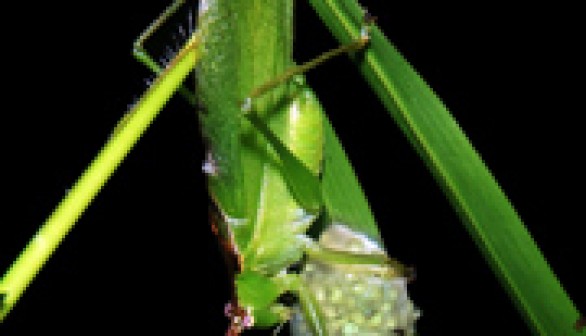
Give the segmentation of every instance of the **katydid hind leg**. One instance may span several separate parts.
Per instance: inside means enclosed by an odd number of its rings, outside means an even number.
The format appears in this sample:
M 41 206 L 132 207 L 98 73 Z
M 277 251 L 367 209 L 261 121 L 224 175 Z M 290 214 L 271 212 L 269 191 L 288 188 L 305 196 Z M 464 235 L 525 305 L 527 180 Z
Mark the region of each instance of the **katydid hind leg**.
M 291 67 L 281 74 L 252 90 L 248 96 L 243 99 L 241 108 L 246 117 L 277 153 L 282 162 L 282 172 L 297 200 L 308 210 L 314 212 L 318 211 L 323 202 L 321 195 L 319 182 L 315 174 L 311 174 L 303 164 L 271 130 L 263 119 L 254 111 L 253 100 L 265 94 L 269 91 L 289 81 L 298 82 L 302 88 L 298 96 L 305 96 L 307 101 L 318 101 L 308 88 L 303 88 L 305 85 L 302 74 L 336 56 L 365 48 L 369 40 L 369 27 L 373 21 L 371 15 L 365 14 L 364 25 L 360 36 L 351 42 L 328 51 L 303 64 Z M 313 108 L 319 108 L 319 104 L 315 103 Z
M 366 13 L 360 36 L 356 38 L 349 43 L 327 51 L 304 63 L 292 67 L 286 70 L 286 71 L 252 90 L 249 95 L 245 98 L 244 102 L 249 103 L 251 99 L 261 96 L 280 85 L 289 81 L 296 76 L 300 75 L 337 56 L 347 53 L 358 51 L 363 49 L 367 46 L 370 39 L 370 26 L 374 21 L 373 17 Z

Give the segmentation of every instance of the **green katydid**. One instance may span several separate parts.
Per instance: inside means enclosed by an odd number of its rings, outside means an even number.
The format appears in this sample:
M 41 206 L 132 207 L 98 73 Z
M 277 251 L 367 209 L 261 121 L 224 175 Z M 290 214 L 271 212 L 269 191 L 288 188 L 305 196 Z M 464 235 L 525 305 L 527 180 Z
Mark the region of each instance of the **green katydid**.
M 202 43 L 206 51 L 199 66 L 197 79 L 198 97 L 205 107 L 201 114 L 202 126 L 209 148 L 208 170 L 210 191 L 217 209 L 218 226 L 222 226 L 223 239 L 228 241 L 238 265 L 235 283 L 235 296 L 229 307 L 231 323 L 227 334 L 236 335 L 245 329 L 256 326 L 269 327 L 283 323 L 291 318 L 291 310 L 275 301 L 287 291 L 297 295 L 303 318 L 311 334 L 320 335 L 351 333 L 370 333 L 387 334 L 396 329 L 412 334 L 416 314 L 411 303 L 400 293 L 402 304 L 394 304 L 399 288 L 390 284 L 391 279 L 404 277 L 402 270 L 396 269 L 380 247 L 375 254 L 363 247 L 357 251 L 352 250 L 350 241 L 369 240 L 342 225 L 326 226 L 323 236 L 326 241 L 330 235 L 349 240 L 347 245 L 334 247 L 327 243 L 315 244 L 305 233 L 322 213 L 322 198 L 318 176 L 321 169 L 324 141 L 321 111 L 315 97 L 302 81 L 290 79 L 326 58 L 343 51 L 361 49 L 367 42 L 367 22 L 362 35 L 349 47 L 342 47 L 306 65 L 294 67 L 290 58 L 291 22 L 285 19 L 292 8 L 292 2 L 259 2 L 254 4 L 223 1 L 201 1 L 199 22 L 204 28 Z M 346 274 L 365 273 L 361 268 L 368 265 L 383 268 L 382 274 L 366 276 L 380 281 L 361 285 L 376 287 L 368 296 L 377 291 L 377 303 L 382 307 L 393 307 L 383 313 L 380 308 L 355 320 L 340 315 L 340 311 L 328 306 L 328 302 L 337 300 L 317 290 L 312 291 L 304 277 L 287 272 L 288 267 L 301 261 L 304 252 L 319 264 L 359 264 L 352 271 L 346 270 Z M 266 47 L 274 46 L 282 52 L 282 57 L 264 56 L 255 49 L 255 44 Z M 277 33 L 259 28 L 258 21 L 265 21 L 276 27 Z M 231 40 L 230 30 L 243 32 L 238 41 Z M 218 80 L 231 75 L 235 77 L 235 81 Z M 218 68 L 219 60 L 232 65 Z M 246 57 L 245 53 L 254 53 L 254 57 Z M 264 7 L 262 11 L 253 8 Z

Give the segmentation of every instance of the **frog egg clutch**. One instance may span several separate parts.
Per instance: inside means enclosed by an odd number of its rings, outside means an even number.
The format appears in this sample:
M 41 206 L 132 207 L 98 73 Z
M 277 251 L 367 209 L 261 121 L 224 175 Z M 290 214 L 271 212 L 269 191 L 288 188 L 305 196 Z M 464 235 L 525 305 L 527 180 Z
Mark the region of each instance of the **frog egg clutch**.
M 415 335 L 415 322 L 420 314 L 408 297 L 406 285 L 408 280 L 403 274 L 403 270 L 388 263 L 381 264 L 349 263 L 335 263 L 316 260 L 310 254 L 301 275 L 309 291 L 314 295 L 320 306 L 330 335 Z M 386 256 L 384 249 L 367 236 L 360 234 L 341 224 L 333 224 L 321 234 L 318 246 L 323 249 L 346 253 L 350 255 L 361 255 Z M 301 311 L 297 309 L 291 320 L 291 335 L 312 335 Z

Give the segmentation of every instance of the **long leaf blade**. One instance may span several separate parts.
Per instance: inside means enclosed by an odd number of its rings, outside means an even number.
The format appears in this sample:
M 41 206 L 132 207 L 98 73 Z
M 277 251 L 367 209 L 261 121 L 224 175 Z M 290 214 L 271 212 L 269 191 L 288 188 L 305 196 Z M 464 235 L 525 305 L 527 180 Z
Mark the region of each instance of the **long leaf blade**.
M 375 220 L 359 182 L 339 140 L 336 135 L 329 120 L 324 116 L 325 145 L 324 162 L 324 168 L 322 180 L 322 191 L 325 205 L 328 215 L 333 222 L 342 222 L 349 227 L 357 231 L 365 234 L 371 238 L 382 244 L 381 237 Z
M 104 146 L 64 198 L 60 202 L 0 280 L 0 322 L 3 321 L 41 269 L 116 170 L 156 117 L 163 107 L 197 63 L 201 56 L 199 35 L 195 34 L 177 55 L 170 66 L 162 73 L 158 77 L 138 101 L 121 120 Z
M 461 217 L 462 221 L 530 327 L 538 334 L 576 334 L 572 327 L 579 314 L 536 244 L 494 178 L 447 109 L 439 99 L 378 29 L 373 27 L 370 45 L 367 51 L 357 59 L 361 72 L 428 167 Z M 346 43 L 359 34 L 364 14 L 356 2 L 351 0 L 325 1 L 311 0 L 312 5 L 325 23 L 341 43 Z
M 304 165 L 302 161 L 293 154 L 268 127 L 262 119 L 256 113 L 252 112 L 248 114 L 248 119 L 268 141 L 278 155 L 280 162 L 280 166 L 283 177 L 287 182 L 291 192 L 304 209 L 314 212 L 318 212 L 322 202 L 321 197 L 319 179 Z

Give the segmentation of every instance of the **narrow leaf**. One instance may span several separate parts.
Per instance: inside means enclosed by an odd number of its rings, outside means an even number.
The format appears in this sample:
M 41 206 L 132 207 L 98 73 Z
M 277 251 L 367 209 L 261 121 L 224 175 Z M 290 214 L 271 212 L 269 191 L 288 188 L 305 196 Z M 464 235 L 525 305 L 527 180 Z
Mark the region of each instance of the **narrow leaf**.
M 324 116 L 325 124 L 325 139 L 324 168 L 322 180 L 322 189 L 326 211 L 333 222 L 341 222 L 353 229 L 367 235 L 381 244 L 382 242 L 378 228 L 362 189 L 345 154 L 344 150 L 329 121 Z
M 369 47 L 356 61 L 365 78 L 428 167 L 461 218 L 466 228 L 528 324 L 537 334 L 550 335 L 568 335 L 577 333 L 572 327 L 578 316 L 577 311 L 516 212 L 494 178 L 447 109 L 440 100 L 377 28 L 373 27 Z M 354 0 L 310 0 L 311 4 L 332 32 L 341 43 L 347 43 L 360 34 L 364 13 Z
M 313 175 L 311 171 L 295 156 L 267 126 L 256 113 L 252 112 L 247 115 L 248 119 L 266 139 L 278 155 L 281 171 L 286 182 L 295 198 L 300 204 L 304 208 L 313 212 L 318 212 L 322 202 L 321 197 L 320 184 L 317 176 Z

